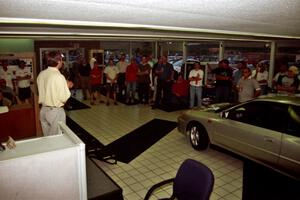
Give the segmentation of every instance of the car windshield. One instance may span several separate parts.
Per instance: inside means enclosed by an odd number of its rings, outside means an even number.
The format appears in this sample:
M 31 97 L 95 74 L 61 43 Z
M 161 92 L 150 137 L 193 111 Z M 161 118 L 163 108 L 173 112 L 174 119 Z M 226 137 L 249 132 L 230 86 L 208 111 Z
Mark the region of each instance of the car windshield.
M 238 104 L 230 103 L 220 103 L 218 104 L 212 104 L 208 106 L 205 110 L 205 111 L 209 111 L 213 112 L 218 113 L 229 108 L 234 106 Z
M 223 107 L 221 107 L 214 111 L 217 113 L 218 113 L 229 108 L 234 106 L 238 104 L 232 104 L 234 103 L 227 105 Z

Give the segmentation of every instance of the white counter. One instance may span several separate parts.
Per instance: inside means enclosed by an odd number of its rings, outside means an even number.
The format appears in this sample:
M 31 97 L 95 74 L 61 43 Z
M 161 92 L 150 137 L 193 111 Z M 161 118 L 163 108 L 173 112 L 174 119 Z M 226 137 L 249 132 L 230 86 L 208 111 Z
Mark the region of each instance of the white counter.
M 86 178 L 85 145 L 66 125 L 61 124 L 61 129 L 63 133 L 58 135 L 18 141 L 16 143 L 17 147 L 12 150 L 7 149 L 3 152 L 0 152 L 0 199 L 26 199 L 30 200 L 59 199 L 74 200 L 78 199 L 83 200 L 87 199 Z

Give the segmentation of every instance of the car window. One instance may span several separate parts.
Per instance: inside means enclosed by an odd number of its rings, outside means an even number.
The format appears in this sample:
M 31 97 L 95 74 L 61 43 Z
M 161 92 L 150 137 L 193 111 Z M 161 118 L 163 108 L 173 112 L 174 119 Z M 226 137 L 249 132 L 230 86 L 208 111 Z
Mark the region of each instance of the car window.
M 266 120 L 267 106 L 265 102 L 250 102 L 245 104 L 244 104 L 241 106 L 237 107 L 234 109 L 230 110 L 228 114 L 228 118 L 233 120 L 238 121 L 249 124 L 261 127 L 264 127 L 266 124 Z
M 260 127 L 280 132 L 285 132 L 285 131 L 287 127 L 288 107 L 289 106 L 284 104 L 271 102 L 263 102 L 253 101 L 255 102 L 250 102 L 236 108 L 228 113 L 228 118 L 234 120 L 249 124 Z
M 287 128 L 288 116 L 288 105 L 286 104 L 271 102 L 269 102 L 268 105 L 268 112 L 267 110 L 265 122 L 267 124 L 263 127 L 276 131 L 281 132 L 285 132 Z
M 286 133 L 298 137 L 300 137 L 300 106 L 289 106 L 288 111 L 288 127 Z

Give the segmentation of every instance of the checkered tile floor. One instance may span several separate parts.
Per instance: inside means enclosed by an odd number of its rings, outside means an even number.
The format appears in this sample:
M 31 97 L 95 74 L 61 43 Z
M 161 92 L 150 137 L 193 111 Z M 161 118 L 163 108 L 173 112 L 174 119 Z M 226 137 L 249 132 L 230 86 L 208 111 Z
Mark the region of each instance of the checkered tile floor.
M 212 170 L 215 177 L 215 182 L 212 194 L 210 198 L 212 200 L 222 199 L 227 200 L 238 200 L 242 199 L 242 188 L 243 166 L 242 162 L 230 156 L 215 150 L 209 149 L 205 151 L 196 151 L 190 145 L 188 140 L 180 133 L 175 129 L 127 165 L 119 161 L 116 165 L 111 165 L 101 161 L 96 161 L 99 166 L 122 188 L 124 199 L 129 200 L 138 200 L 143 199 L 148 189 L 154 184 L 166 179 L 174 177 L 180 165 L 185 159 L 190 158 L 200 161 L 208 166 Z M 171 112 L 170 113 L 159 110 L 152 110 L 149 105 L 139 105 L 129 106 L 122 104 L 107 106 L 99 103 L 93 106 L 89 109 L 70 111 L 67 114 L 83 128 L 99 140 L 102 144 L 106 145 L 112 142 L 154 118 L 176 121 L 177 117 L 181 111 Z M 155 194 L 156 197 L 167 197 L 172 191 L 173 188 L 169 187 Z M 82 101 L 88 105 L 89 101 Z

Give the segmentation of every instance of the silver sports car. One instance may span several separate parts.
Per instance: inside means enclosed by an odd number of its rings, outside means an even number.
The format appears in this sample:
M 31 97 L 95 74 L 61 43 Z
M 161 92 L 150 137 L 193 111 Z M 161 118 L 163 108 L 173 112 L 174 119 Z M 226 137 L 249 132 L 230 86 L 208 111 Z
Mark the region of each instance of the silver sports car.
M 213 144 L 228 150 L 272 168 L 285 174 L 300 180 L 300 97 L 274 96 L 276 97 L 262 97 L 246 102 L 234 105 L 228 103 L 218 104 L 214 104 L 204 109 L 196 110 L 188 110 L 178 117 L 178 130 L 188 137 L 193 147 L 198 150 L 203 150 L 208 148 L 209 144 Z

